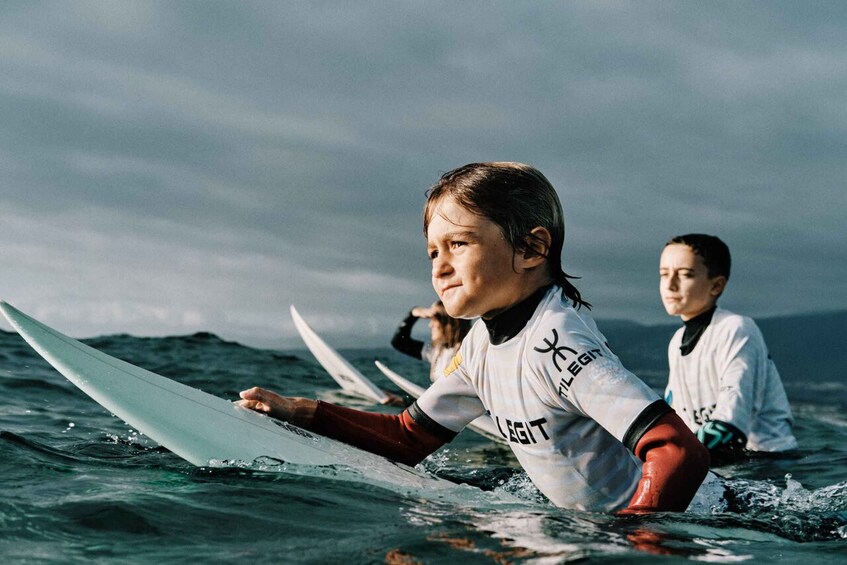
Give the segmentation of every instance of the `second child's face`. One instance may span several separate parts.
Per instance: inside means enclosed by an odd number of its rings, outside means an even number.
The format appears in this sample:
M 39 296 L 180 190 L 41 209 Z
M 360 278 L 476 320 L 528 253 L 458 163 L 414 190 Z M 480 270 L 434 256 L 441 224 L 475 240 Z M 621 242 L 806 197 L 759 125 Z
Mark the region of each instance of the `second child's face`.
M 515 304 L 524 298 L 525 289 L 521 275 L 516 271 L 513 261 L 514 253 L 498 225 L 484 217 L 479 216 L 456 204 L 452 198 L 446 198 L 436 206 L 427 230 L 428 253 L 432 263 L 432 282 L 435 290 L 451 317 L 467 319 L 477 317 L 490 318 Z
M 672 244 L 665 247 L 660 257 L 660 294 L 667 313 L 672 316 L 680 316 L 682 320 L 686 321 L 710 309 L 714 304 L 724 287 L 726 280 L 723 276 L 711 278 L 701 256 L 696 254 L 687 244 Z
M 444 332 L 444 328 L 442 324 L 439 320 L 435 318 L 431 318 L 429 321 L 429 326 L 431 334 L 431 342 L 436 343 L 440 343 L 444 341 L 445 336 Z

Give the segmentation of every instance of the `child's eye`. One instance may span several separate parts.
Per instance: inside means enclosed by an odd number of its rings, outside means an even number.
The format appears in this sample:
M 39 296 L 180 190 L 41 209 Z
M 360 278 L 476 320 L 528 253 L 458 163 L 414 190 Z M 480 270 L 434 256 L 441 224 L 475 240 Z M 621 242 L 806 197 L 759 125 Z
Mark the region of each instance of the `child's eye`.
M 430 250 L 428 253 L 429 259 L 432 260 L 433 260 L 438 257 L 438 251 L 436 250 Z
M 450 244 L 452 248 L 460 247 L 466 245 L 466 242 L 462 241 L 451 241 L 451 243 Z

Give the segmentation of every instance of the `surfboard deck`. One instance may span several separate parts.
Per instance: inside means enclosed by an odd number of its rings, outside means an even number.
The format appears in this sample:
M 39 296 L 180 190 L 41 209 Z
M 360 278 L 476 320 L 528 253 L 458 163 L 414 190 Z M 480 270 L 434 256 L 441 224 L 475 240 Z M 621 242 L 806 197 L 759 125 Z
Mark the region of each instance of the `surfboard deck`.
M 1 300 L 0 309 L 16 331 L 54 368 L 104 408 L 156 442 L 194 465 L 204 467 L 225 467 L 251 463 L 262 458 L 270 458 L 280 462 L 311 466 L 340 466 L 352 469 L 370 482 L 414 489 L 426 489 L 456 487 L 453 483 L 415 469 L 238 406 L 231 402 L 167 378 L 108 355 L 69 337 L 32 318 Z
M 346 359 L 324 341 L 309 325 L 292 304 L 290 311 L 296 327 L 306 345 L 321 365 L 344 390 L 382 404 L 389 402 L 390 398 L 388 394 L 375 385 L 357 369 L 350 364 Z
M 386 377 L 412 397 L 419 398 L 423 393 L 425 389 L 395 372 L 380 361 L 376 360 L 375 364 Z M 473 431 L 487 438 L 500 443 L 508 443 L 499 432 L 495 423 L 489 416 L 483 415 L 471 422 L 467 427 Z

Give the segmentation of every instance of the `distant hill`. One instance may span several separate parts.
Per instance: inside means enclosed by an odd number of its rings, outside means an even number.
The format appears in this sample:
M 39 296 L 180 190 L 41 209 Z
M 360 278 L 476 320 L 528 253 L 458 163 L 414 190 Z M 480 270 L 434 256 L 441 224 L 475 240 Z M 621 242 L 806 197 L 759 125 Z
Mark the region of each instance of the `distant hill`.
M 622 320 L 597 320 L 598 326 L 607 339 L 610 347 L 620 358 L 624 366 L 654 387 L 661 388 L 666 383 L 668 371 L 667 352 L 667 346 L 670 339 L 679 326 L 677 324 L 643 325 L 635 322 Z
M 790 396 L 802 396 L 803 389 L 826 383 L 847 383 L 847 311 L 755 319 L 764 336 Z M 618 320 L 597 320 L 598 326 L 607 338 L 612 349 L 621 359 L 625 366 L 654 387 L 663 388 L 667 378 L 667 343 L 680 324 L 642 325 L 634 322 Z M 834 387 L 835 401 L 847 402 L 847 394 L 844 387 Z

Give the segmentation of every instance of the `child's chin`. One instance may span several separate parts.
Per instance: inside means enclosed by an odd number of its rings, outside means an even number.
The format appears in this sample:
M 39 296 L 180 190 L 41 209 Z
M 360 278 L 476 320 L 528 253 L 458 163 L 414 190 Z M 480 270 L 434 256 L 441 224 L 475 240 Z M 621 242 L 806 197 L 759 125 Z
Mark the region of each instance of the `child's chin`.
M 465 319 L 472 317 L 467 315 L 464 308 L 462 304 L 455 303 L 455 302 L 442 299 L 445 309 L 448 315 L 454 318 Z
M 461 308 L 449 308 L 445 302 L 445 309 L 448 315 L 454 318 L 461 319 L 466 317 L 463 312 Z
M 681 314 L 680 309 L 677 304 L 673 303 L 667 304 L 663 304 L 667 314 L 671 316 L 677 316 Z

